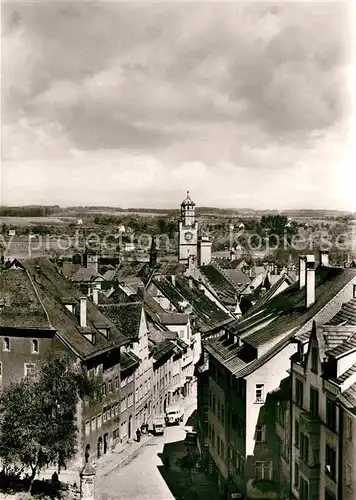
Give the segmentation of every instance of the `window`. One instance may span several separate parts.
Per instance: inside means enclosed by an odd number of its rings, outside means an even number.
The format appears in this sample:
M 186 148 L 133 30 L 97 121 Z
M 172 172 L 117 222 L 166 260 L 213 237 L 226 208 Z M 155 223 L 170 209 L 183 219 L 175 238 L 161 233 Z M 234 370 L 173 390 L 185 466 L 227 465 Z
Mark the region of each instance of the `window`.
M 133 393 L 132 393 L 128 395 L 128 404 L 127 406 L 129 407 L 133 405 Z
M 299 490 L 299 480 L 300 476 L 299 471 L 299 466 L 297 462 L 295 462 L 294 473 L 294 486 L 296 490 Z
M 344 413 L 344 429 L 345 437 L 350 440 L 352 439 L 352 418 L 346 413 Z
M 259 443 L 265 442 L 265 437 L 266 439 L 265 432 L 265 426 L 263 425 L 257 425 L 256 428 L 255 438 L 256 442 L 261 442 Z
M 91 430 L 94 431 L 96 430 L 96 417 L 93 417 L 91 421 Z
M 309 440 L 308 436 L 302 433 L 300 435 L 300 457 L 304 462 L 304 463 L 308 464 L 309 460 L 308 461 L 309 453 Z
M 113 384 L 112 380 L 109 380 L 108 383 L 108 393 L 114 392 L 113 391 Z
M 313 387 L 310 387 L 310 413 L 312 417 L 312 418 L 316 419 L 318 417 L 319 413 L 319 394 L 318 390 Z
M 311 371 L 317 374 L 318 372 L 318 351 L 316 347 L 312 347 L 311 352 Z
M 256 384 L 255 389 L 255 403 L 264 403 L 264 384 Z
M 104 409 L 103 412 L 103 423 L 106 423 L 107 421 L 107 409 Z
M 106 383 L 103 383 L 102 386 L 102 394 L 104 397 L 105 395 L 106 397 L 107 391 Z
M 300 379 L 296 378 L 296 404 L 302 408 L 303 407 L 304 393 L 304 387 L 303 383 Z
M 6 351 L 10 351 L 10 339 L 7 337 L 5 337 L 3 341 L 3 350 Z
M 97 417 L 97 429 L 100 429 L 102 425 L 102 414 L 99 414 Z
M 90 433 L 90 422 L 89 420 L 85 422 L 85 434 L 87 437 Z
M 115 390 L 118 390 L 120 386 L 119 377 L 116 377 L 115 380 Z
M 124 412 L 127 408 L 127 399 L 125 398 L 121 400 L 121 412 Z
M 299 496 L 300 500 L 309 500 L 309 484 L 301 475 L 300 480 L 300 485 Z
M 298 450 L 299 446 L 299 441 L 300 433 L 299 422 L 297 419 L 295 422 L 295 446 Z
M 326 400 L 326 423 L 329 428 L 333 431 L 336 432 L 336 406 L 335 402 L 331 399 L 327 397 Z
M 266 461 L 257 461 L 259 462 L 255 462 L 255 471 L 256 479 L 259 480 L 272 480 L 272 462 Z
M 220 413 L 221 405 L 219 400 L 217 403 L 217 417 L 219 421 L 221 417 Z
M 29 376 L 33 376 L 35 374 L 36 366 L 35 364 L 31 363 L 25 363 L 24 366 L 24 375 L 25 377 Z
M 327 444 L 326 443 L 325 456 L 325 468 L 328 475 L 334 480 L 336 479 L 336 453 L 335 449 L 334 449 Z
M 38 339 L 33 339 L 31 345 L 31 352 L 35 354 L 38 354 L 39 352 L 39 343 Z
M 351 465 L 347 462 L 345 462 L 345 485 L 349 488 L 351 487 L 352 481 L 352 469 Z

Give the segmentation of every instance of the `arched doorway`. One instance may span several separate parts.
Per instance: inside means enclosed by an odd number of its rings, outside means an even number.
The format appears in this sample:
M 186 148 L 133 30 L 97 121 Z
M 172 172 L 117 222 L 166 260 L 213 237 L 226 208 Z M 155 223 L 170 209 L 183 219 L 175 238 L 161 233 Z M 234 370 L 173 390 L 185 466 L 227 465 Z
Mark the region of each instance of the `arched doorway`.
M 85 449 L 85 463 L 89 463 L 90 461 L 90 445 L 88 444 Z
M 98 438 L 97 447 L 97 456 L 99 459 L 102 455 L 102 437 L 100 437 Z
M 132 415 L 130 415 L 128 423 L 128 439 L 131 439 L 132 435 Z

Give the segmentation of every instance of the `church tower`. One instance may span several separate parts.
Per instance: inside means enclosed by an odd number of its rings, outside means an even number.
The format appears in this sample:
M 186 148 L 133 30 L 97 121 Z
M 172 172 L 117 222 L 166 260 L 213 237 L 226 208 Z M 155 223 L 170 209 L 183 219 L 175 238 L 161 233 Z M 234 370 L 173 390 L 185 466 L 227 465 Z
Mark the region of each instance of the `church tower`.
M 181 204 L 181 213 L 179 225 L 179 262 L 188 264 L 189 259 L 192 259 L 196 261 L 198 254 L 198 222 L 196 221 L 195 210 L 195 204 L 191 199 L 188 190 L 186 197 Z

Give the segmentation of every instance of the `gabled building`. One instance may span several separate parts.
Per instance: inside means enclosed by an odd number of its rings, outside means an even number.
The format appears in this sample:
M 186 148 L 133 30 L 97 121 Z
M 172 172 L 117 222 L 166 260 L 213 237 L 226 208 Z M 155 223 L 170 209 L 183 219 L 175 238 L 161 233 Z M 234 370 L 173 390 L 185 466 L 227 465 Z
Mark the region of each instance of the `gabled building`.
M 245 498 L 279 498 L 279 455 L 272 442 L 267 442 L 275 417 L 270 394 L 278 389 L 290 366 L 289 358 L 297 351 L 299 342 L 305 337 L 307 342 L 313 321 L 328 322 L 340 309 L 343 303 L 351 299 L 356 281 L 356 272 L 349 269 L 328 267 L 324 262 L 316 268 L 314 255 L 300 258 L 299 283 L 294 284 L 247 313 L 245 317 L 229 325 L 222 336 L 208 339 L 202 345 L 208 357 L 209 369 L 209 394 L 208 429 L 209 451 L 212 471 L 216 471 L 219 483 L 230 493 L 240 493 Z M 269 492 L 265 491 L 265 480 L 269 485 Z M 201 442 L 207 437 L 202 435 Z
M 152 406 L 151 402 L 152 396 L 152 364 L 149 357 L 148 340 L 148 327 L 142 302 L 129 302 L 106 305 L 102 305 L 101 309 L 105 314 L 117 327 L 121 331 L 126 332 L 126 336 L 130 339 L 130 350 L 140 361 L 135 374 L 134 380 L 135 384 L 134 407 L 135 412 L 133 423 L 136 429 L 149 422 L 152 416 Z
M 356 429 L 356 297 L 345 304 L 329 323 L 319 326 L 314 325 L 306 348 L 302 348 L 292 358 L 291 368 L 292 402 L 290 413 L 291 421 L 291 444 L 292 442 L 290 485 L 293 497 L 302 500 L 306 498 L 315 498 L 319 500 L 350 500 L 355 498 L 356 490 L 356 449 L 353 439 Z
M 27 375 L 46 355 L 64 352 L 76 363 L 80 364 L 87 370 L 88 374 L 99 378 L 101 385 L 101 396 L 92 402 L 80 401 L 77 414 L 79 432 L 78 441 L 78 466 L 83 461 L 85 455 L 90 455 L 93 461 L 110 451 L 120 440 L 120 375 L 121 349 L 130 342 L 123 332 L 99 310 L 97 306 L 61 275 L 53 264 L 46 259 L 40 258 L 21 261 L 15 260 L 0 276 L 0 370 L 2 387 Z

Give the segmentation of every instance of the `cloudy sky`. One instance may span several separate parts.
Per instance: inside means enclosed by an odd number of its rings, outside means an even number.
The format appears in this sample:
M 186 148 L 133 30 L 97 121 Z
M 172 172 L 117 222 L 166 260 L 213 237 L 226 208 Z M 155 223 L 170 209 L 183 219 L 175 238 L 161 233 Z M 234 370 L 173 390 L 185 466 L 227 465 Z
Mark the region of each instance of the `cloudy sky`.
M 171 3 L 57 2 L 32 2 L 2 5 L 2 144 L 1 203 L 8 204 L 112 205 L 126 207 L 158 207 L 177 206 L 188 188 L 198 205 L 262 208 L 329 208 L 352 209 L 343 188 L 350 184 L 348 146 L 351 108 L 348 90 L 351 62 L 349 26 L 350 12 L 344 2 L 254 3 Z

